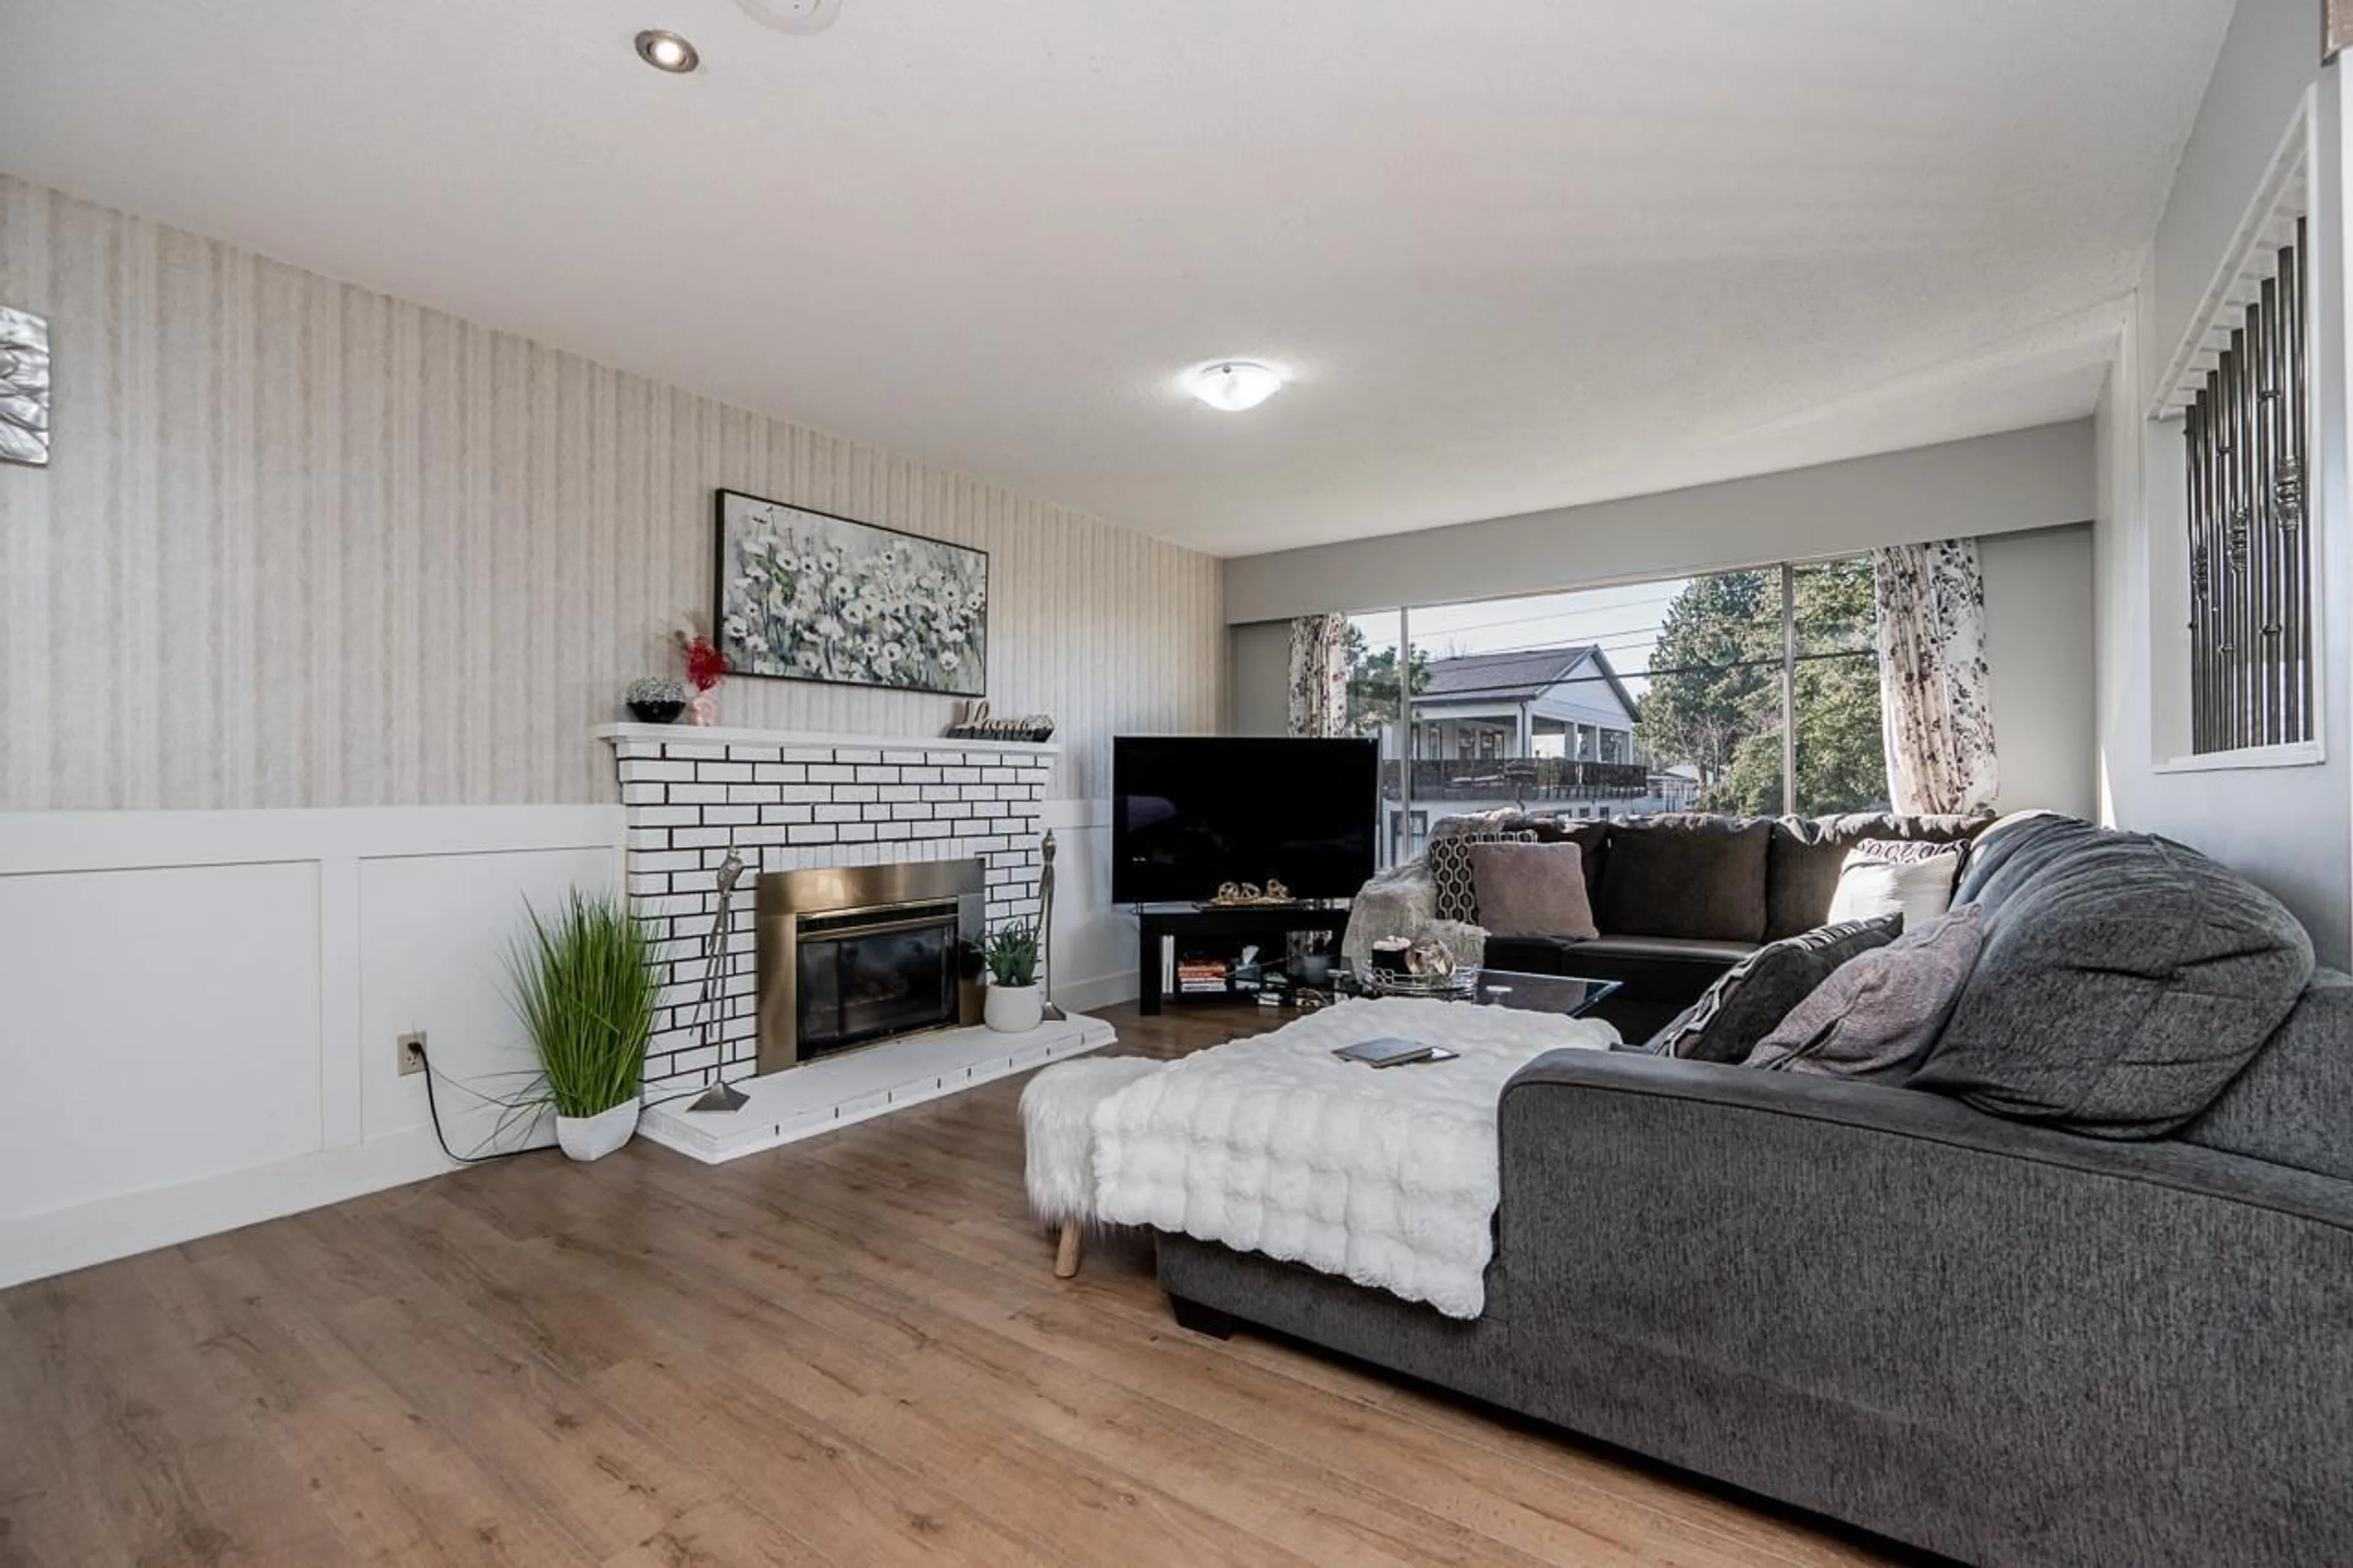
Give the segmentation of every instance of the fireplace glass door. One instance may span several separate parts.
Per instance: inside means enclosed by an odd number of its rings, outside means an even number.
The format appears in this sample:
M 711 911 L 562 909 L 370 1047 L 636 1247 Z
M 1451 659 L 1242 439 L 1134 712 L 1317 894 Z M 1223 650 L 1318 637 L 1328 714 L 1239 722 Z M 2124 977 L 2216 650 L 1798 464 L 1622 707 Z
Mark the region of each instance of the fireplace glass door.
M 956 911 L 952 903 L 942 908 L 805 917 L 800 921 L 796 952 L 799 1058 L 804 1060 L 870 1040 L 955 1023 L 958 1013 Z

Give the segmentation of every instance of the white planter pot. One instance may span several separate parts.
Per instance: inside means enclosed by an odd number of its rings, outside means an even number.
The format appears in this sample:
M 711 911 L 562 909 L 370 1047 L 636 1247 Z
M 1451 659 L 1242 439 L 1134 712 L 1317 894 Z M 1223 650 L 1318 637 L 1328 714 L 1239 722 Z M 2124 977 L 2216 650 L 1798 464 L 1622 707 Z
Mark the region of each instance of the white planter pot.
M 570 1159 L 585 1162 L 597 1160 L 619 1149 L 629 1141 L 638 1125 L 641 1103 L 634 1099 L 586 1118 L 556 1117 L 558 1144 Z
M 989 985 L 985 993 L 984 1019 L 988 1027 L 1000 1032 L 1021 1033 L 1036 1028 L 1042 1020 L 1042 1004 L 1039 986 L 1035 983 L 1020 986 Z

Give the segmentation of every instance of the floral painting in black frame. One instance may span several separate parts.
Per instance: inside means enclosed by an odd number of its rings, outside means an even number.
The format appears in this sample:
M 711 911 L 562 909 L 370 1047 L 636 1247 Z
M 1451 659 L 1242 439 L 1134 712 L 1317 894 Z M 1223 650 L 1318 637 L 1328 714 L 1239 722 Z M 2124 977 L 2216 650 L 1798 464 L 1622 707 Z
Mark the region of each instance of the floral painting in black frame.
M 986 690 L 988 554 L 983 551 L 722 489 L 717 493 L 715 626 L 731 673 L 978 698 Z

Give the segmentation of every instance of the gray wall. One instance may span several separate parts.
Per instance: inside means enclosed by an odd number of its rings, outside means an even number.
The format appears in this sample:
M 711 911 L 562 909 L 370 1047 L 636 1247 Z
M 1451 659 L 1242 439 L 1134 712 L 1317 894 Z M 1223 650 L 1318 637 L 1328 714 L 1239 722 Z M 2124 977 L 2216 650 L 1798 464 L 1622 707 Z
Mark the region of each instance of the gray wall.
M 1987 589 L 1988 651 L 1997 737 L 2001 757 L 2001 809 L 2042 807 L 2090 817 L 2096 806 L 2093 626 L 2089 613 L 2093 582 L 2093 530 L 2080 524 L 1986 537 L 1980 543 Z M 1235 733 L 1281 735 L 1286 724 L 1287 623 L 1272 621 L 1237 625 L 1230 629 L 1231 706 Z
M 1748 566 L 1767 562 L 1851 553 L 1886 544 L 1991 534 L 2085 521 L 2094 514 L 2096 487 L 2092 424 L 2087 419 L 1626 500 L 1227 561 L 1224 609 L 1229 622 L 1265 621 L 1315 612 L 1442 603 Z
M 2097 811 L 2096 691 L 2094 629 L 2091 614 L 2094 583 L 2093 528 L 2087 523 L 1990 537 L 1979 541 L 1987 601 L 1987 651 L 2000 777 L 2000 809 L 2044 808 L 2091 818 Z
M 2148 290 L 2147 331 L 2160 358 L 2145 368 L 2152 382 L 2177 344 L 2226 252 L 2300 96 L 2319 78 L 2320 0 L 2240 0 L 2177 171 L 2151 250 L 2157 287 Z
M 2241 0 L 2192 132 L 2100 407 L 2096 576 L 2101 671 L 2099 723 L 2104 809 L 2118 825 L 2179 837 L 2240 868 L 2277 894 L 2308 926 L 2326 962 L 2343 965 L 2353 952 L 2353 764 L 2348 764 L 2348 668 L 2353 668 L 2353 531 L 2347 502 L 2344 177 L 2339 72 L 2317 68 L 2317 0 Z M 2167 765 L 2178 748 L 2179 683 L 2167 678 L 2180 661 L 2180 426 L 2141 417 L 2199 300 L 2228 257 L 2230 241 L 2303 95 L 2316 83 L 2313 214 L 2315 419 L 2310 508 L 2319 553 L 2324 763 L 2230 771 L 2185 771 Z
M 1229 628 L 1229 708 L 1231 733 L 1246 736 L 1282 736 L 1287 731 L 1289 637 L 1287 621 L 1270 621 L 1235 626 Z

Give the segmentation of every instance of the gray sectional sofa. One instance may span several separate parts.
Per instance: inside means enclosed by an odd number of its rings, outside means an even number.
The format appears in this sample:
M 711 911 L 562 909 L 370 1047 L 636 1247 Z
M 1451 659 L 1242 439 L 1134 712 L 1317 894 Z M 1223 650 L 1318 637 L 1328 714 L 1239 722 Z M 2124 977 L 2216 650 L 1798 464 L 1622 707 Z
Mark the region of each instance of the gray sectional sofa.
M 1158 1238 L 1158 1274 L 1183 1323 L 1218 1332 L 1239 1321 L 1271 1329 L 1934 1552 L 1986 1563 L 2304 1565 L 2353 1561 L 2353 977 L 2314 968 L 2309 940 L 2275 901 L 2180 846 L 2047 816 L 2003 821 L 1979 841 L 1957 897 L 1985 907 L 1986 949 L 1926 1065 L 1903 1088 L 1616 1052 L 1559 1051 L 1536 1059 L 1507 1086 L 1500 1108 L 1501 1202 L 1484 1315 L 1467 1323 L 1313 1271 L 1173 1235 Z

